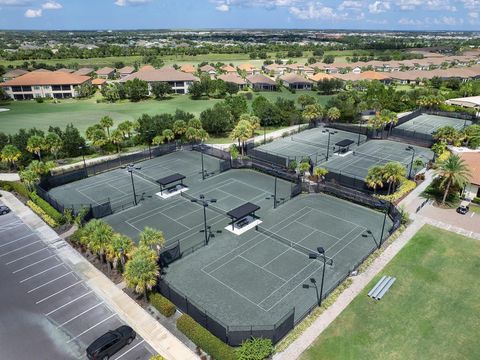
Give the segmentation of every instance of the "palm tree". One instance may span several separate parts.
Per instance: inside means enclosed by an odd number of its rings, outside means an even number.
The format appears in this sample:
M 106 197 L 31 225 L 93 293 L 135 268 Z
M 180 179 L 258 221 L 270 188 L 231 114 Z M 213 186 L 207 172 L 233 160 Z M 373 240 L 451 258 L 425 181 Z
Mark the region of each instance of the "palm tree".
M 369 168 L 367 176 L 365 179 L 365 182 L 368 187 L 373 189 L 375 194 L 377 189 L 378 188 L 383 188 L 384 184 L 384 181 L 383 176 L 384 170 L 383 166 L 374 166 L 370 168 Z
M 305 161 L 302 161 L 298 166 L 298 170 L 302 176 L 304 176 L 306 172 L 310 169 L 310 165 L 309 162 Z
M 121 144 L 123 143 L 124 139 L 123 133 L 118 129 L 114 129 L 116 130 L 113 130 L 111 136 L 110 135 L 110 140 L 115 146 L 116 144 L 117 152 L 118 154 L 120 151 Z
M 175 138 L 175 135 L 173 131 L 169 129 L 165 129 L 164 131 L 163 129 L 162 135 L 164 138 L 168 143 Z
M 124 137 L 126 137 L 128 134 L 128 138 L 130 138 L 134 127 L 134 125 L 131 121 L 127 120 L 123 122 L 122 121 L 119 125 L 118 123 L 117 129 L 121 131 Z
M 158 254 L 160 250 L 164 247 L 165 243 L 165 239 L 162 231 L 160 231 L 150 227 L 145 227 L 143 231 L 139 234 L 140 239 L 139 242 L 140 246 L 145 246 L 151 249 L 151 250 L 155 250 Z
M 54 155 L 55 159 L 57 159 L 58 152 L 62 149 L 63 145 L 63 141 L 62 140 L 58 134 L 51 132 L 50 132 L 46 135 L 45 140 L 45 146 L 46 150 L 49 150 L 52 155 Z
M 238 142 L 238 147 L 241 148 L 241 153 L 243 157 L 244 154 L 244 146 L 245 142 L 253 136 L 253 130 L 254 132 L 252 125 L 249 121 L 245 120 L 240 120 L 230 134 L 230 138 L 233 140 L 237 140 Z
M 110 135 L 109 128 L 113 126 L 114 121 L 113 120 L 110 116 L 105 116 L 100 119 L 100 125 L 102 128 L 107 130 L 107 136 L 110 137 Z
M 438 164 L 438 167 L 435 172 L 441 178 L 440 186 L 445 188 L 445 189 L 442 201 L 442 205 L 445 205 L 446 200 L 452 186 L 457 186 L 462 187 L 468 183 L 470 175 L 470 171 L 464 161 L 457 155 L 451 155 L 444 161 Z
M 187 129 L 187 125 L 185 121 L 181 120 L 176 120 L 173 125 L 173 131 L 175 134 L 176 135 L 181 136 L 185 133 Z
M 207 131 L 202 128 L 200 129 L 198 129 L 196 133 L 196 139 L 197 141 L 204 142 L 208 140 L 209 139 L 209 135 Z
M 40 161 L 41 161 L 41 152 L 45 147 L 45 141 L 43 137 L 36 135 L 32 135 L 27 141 L 27 145 L 26 147 L 27 151 L 28 151 L 37 155 Z
M 421 159 L 418 158 L 414 160 L 413 164 L 413 168 L 415 171 L 416 174 L 417 170 L 418 169 L 422 169 L 425 165 L 424 161 Z
M 406 169 L 401 163 L 397 162 L 389 162 L 383 166 L 383 178 L 389 185 L 388 190 L 388 194 L 390 194 L 392 190 L 396 188 L 397 184 L 404 180 L 406 175 Z
M 302 117 L 309 122 L 312 122 L 322 117 L 323 113 L 323 111 L 322 107 L 318 104 L 310 104 L 312 105 L 307 105 L 304 109 L 302 113 Z
M 97 219 L 92 219 L 88 224 L 88 231 L 84 231 L 84 236 L 90 238 L 86 242 L 91 251 L 97 254 L 103 263 L 105 260 L 105 254 L 107 249 L 111 244 L 113 236 L 113 230 L 110 225 L 102 221 Z
M 164 143 L 165 141 L 165 137 L 161 135 L 159 135 L 155 136 L 152 140 L 152 145 L 160 145 Z
M 40 176 L 36 173 L 33 171 L 29 169 L 22 171 L 19 174 L 21 180 L 25 183 L 27 187 L 30 192 L 34 190 L 34 184 L 38 182 L 40 180 Z
M 333 108 L 328 109 L 326 116 L 329 121 L 334 122 L 340 119 L 341 113 L 339 109 L 335 107 L 331 107 Z
M 324 180 L 326 175 L 327 175 L 329 171 L 327 169 L 319 167 L 315 167 L 313 171 L 313 175 L 317 178 L 317 181 Z
M 16 167 L 16 162 L 17 162 L 21 156 L 21 151 L 15 146 L 10 144 L 6 144 L 3 148 L 0 155 L 1 160 L 8 163 L 11 169 Z
M 133 288 L 136 293 L 143 294 L 146 299 L 147 297 L 147 291 L 157 284 L 159 273 L 159 267 L 157 263 L 157 257 L 155 252 L 141 245 L 140 247 L 134 250 L 129 261 L 126 263 L 124 277 L 128 287 Z
M 129 257 L 134 248 L 134 244 L 131 238 L 121 234 L 115 233 L 112 238 L 112 240 L 106 250 L 106 256 L 108 261 L 112 263 L 114 269 L 117 269 L 119 263 L 123 264 L 125 263 L 125 259 Z
M 46 171 L 45 163 L 42 162 L 37 160 L 32 160 L 30 164 L 28 165 L 27 170 L 33 171 L 38 177 L 39 177 L 47 172 Z
M 198 130 L 192 127 L 188 127 L 185 132 L 185 138 L 189 141 L 193 141 L 197 139 L 198 138 L 197 134 Z

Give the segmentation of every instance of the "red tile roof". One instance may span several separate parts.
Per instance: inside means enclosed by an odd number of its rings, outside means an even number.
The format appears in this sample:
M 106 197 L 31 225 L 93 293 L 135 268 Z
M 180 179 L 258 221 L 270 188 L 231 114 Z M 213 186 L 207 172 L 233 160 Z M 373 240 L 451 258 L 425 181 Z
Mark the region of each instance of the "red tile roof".
M 461 159 L 465 162 L 469 169 L 470 173 L 470 182 L 475 185 L 479 185 L 480 187 L 480 152 L 466 152 L 459 155 Z
M 90 77 L 61 72 L 45 72 L 35 71 L 23 75 L 11 80 L 5 82 L 0 85 L 3 86 L 24 86 L 47 85 L 77 85 L 82 84 L 90 80 Z

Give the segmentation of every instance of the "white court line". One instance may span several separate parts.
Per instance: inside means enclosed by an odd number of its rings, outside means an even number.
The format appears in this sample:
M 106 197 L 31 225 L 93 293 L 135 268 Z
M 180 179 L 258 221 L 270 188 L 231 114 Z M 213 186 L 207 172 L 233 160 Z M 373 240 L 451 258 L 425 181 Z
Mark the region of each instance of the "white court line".
M 53 254 L 41 260 L 37 261 L 22 268 L 16 270 L 11 273 L 14 274 L 24 270 L 40 263 L 44 261 L 53 257 L 56 257 L 56 254 Z M 61 261 L 58 259 L 57 257 L 57 261 Z
M 47 300 L 52 297 L 61 293 L 66 290 L 83 282 L 83 280 L 78 281 L 78 282 L 68 286 L 61 290 L 46 297 L 36 302 L 37 305 Z
M 93 306 L 88 309 L 73 317 L 61 324 L 57 326 L 57 329 L 64 326 L 65 325 L 83 315 L 97 307 L 101 305 L 103 305 L 104 302 L 102 301 Z
M 32 245 L 37 243 L 42 242 L 42 240 L 39 240 L 32 242 L 26 245 L 24 245 L 15 249 L 2 254 L 0 254 L 0 258 L 4 256 L 8 255 L 19 250 L 21 250 Z
M 41 285 L 34 288 L 28 291 L 27 292 L 27 293 L 31 293 L 39 289 L 56 281 L 60 279 L 73 273 L 73 271 L 69 271 L 71 272 L 67 272 L 67 273 L 60 276 Z
M 68 341 L 67 340 L 67 344 L 70 343 L 79 337 L 83 335 L 94 328 L 106 321 L 115 316 L 116 316 L 116 313 L 113 313 L 108 317 L 94 325 L 84 331 L 76 336 L 72 338 Z
M 114 359 L 112 360 L 117 360 L 121 358 L 128 353 L 143 343 L 144 343 L 145 340 L 142 339 L 141 341 L 129 349 L 125 352 Z
M 48 316 L 61 309 L 84 297 L 94 292 L 93 291 L 92 289 L 84 294 L 62 305 L 49 312 L 44 315 L 47 316 Z
M 354 223 L 354 222 L 344 219 L 334 215 L 328 213 L 321 210 L 314 208 L 310 208 L 312 207 L 308 206 L 312 211 L 316 211 L 322 213 L 326 215 L 337 219 L 351 224 L 356 226 L 360 226 L 361 227 L 362 225 Z M 303 214 L 302 217 L 304 216 Z
M 23 236 L 14 240 L 10 241 L 7 243 L 0 245 L 0 249 L 1 248 L 8 245 L 18 241 L 26 238 L 30 236 L 35 235 L 35 233 L 30 233 L 30 234 Z
M 268 270 L 269 269 L 263 269 L 265 268 L 261 267 L 248 259 L 243 257 L 244 256 L 238 255 L 237 258 L 240 258 L 248 262 L 256 267 L 260 269 L 262 269 L 267 272 L 281 280 L 281 281 L 286 282 L 287 280 Z
M 129 194 L 121 190 L 120 189 L 119 187 L 115 187 L 110 183 L 109 183 L 106 185 L 119 192 L 120 192 L 125 195 L 129 195 Z
M 19 283 L 22 283 L 31 279 L 35 277 L 51 270 L 60 266 L 61 266 L 65 265 L 63 263 L 59 263 L 59 264 L 53 266 L 47 269 L 33 275 L 20 281 Z
M 296 220 L 292 223 L 296 223 L 300 225 L 313 230 L 320 233 L 328 236 L 337 240 L 341 240 L 338 237 L 331 234 L 327 233 L 323 231 L 308 225 Z
M 98 203 L 97 201 L 86 194 L 81 190 L 77 189 L 76 191 L 82 195 L 83 196 L 87 198 L 93 202 L 94 203 L 98 205 L 100 205 L 99 201 Z
M 40 252 L 44 250 L 49 250 L 48 247 L 45 247 L 41 249 L 24 256 L 21 257 L 7 263 L 5 264 L 8 265 L 9 265 L 23 259 Z
M 360 232 L 358 235 L 354 237 L 351 241 L 344 245 L 340 250 L 335 253 L 332 257 L 333 259 L 336 256 L 348 246 L 358 238 L 361 234 Z

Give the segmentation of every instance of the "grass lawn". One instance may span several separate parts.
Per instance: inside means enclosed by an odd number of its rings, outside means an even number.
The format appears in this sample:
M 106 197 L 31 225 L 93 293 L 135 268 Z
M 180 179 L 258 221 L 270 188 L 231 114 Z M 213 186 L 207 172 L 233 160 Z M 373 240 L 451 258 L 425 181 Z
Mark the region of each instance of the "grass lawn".
M 222 101 L 218 99 L 202 100 L 193 100 L 188 96 L 178 95 L 166 100 L 147 100 L 136 103 L 125 101 L 117 103 L 96 103 L 95 99 L 83 100 L 63 100 L 56 104 L 51 102 L 39 103 L 32 101 L 12 101 L 8 104 L 0 105 L 0 108 L 7 108 L 11 110 L 4 112 L 0 112 L 0 131 L 7 133 L 14 133 L 21 128 L 30 128 L 34 127 L 45 130 L 50 126 L 59 126 L 63 129 L 67 124 L 72 123 L 83 132 L 86 128 L 99 121 L 102 116 L 108 115 L 112 117 L 116 123 L 126 120 L 135 120 L 144 113 L 151 115 L 165 113 L 174 113 L 177 108 L 193 113 L 198 116 L 202 111 L 212 106 L 216 103 Z M 273 101 L 278 97 L 283 97 L 295 100 L 302 92 L 293 94 L 285 89 L 281 92 L 268 92 L 254 93 L 254 97 L 262 95 Z M 325 104 L 330 97 L 318 95 L 314 92 L 307 93 L 316 97 L 320 103 Z
M 430 226 L 424 226 L 391 262 L 326 330 L 302 356 L 302 360 L 338 359 L 367 360 L 384 359 L 480 359 L 480 343 L 477 338 L 480 333 L 480 286 L 478 286 L 478 273 L 480 266 L 480 242 Z M 391 289 L 381 301 L 375 301 L 367 297 L 367 293 L 383 275 L 395 276 L 397 280 Z

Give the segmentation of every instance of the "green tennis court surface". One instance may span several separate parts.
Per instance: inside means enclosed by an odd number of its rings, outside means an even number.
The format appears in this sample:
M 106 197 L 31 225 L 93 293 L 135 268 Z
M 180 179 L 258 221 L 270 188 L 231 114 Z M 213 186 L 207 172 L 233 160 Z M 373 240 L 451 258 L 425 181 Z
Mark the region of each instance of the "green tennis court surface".
M 283 138 L 260 146 L 255 149 L 256 151 L 274 155 L 285 158 L 286 165 L 292 160 L 299 162 L 305 158 L 309 157 L 316 164 L 322 162 L 326 159 L 327 153 L 329 134 L 327 130 L 331 132 L 330 137 L 330 146 L 329 155 L 331 155 L 337 150 L 335 144 L 343 139 L 354 141 L 350 148 L 355 148 L 359 140 L 361 144 L 366 141 L 366 136 L 360 134 L 360 137 L 356 134 L 340 130 L 329 129 L 322 127 L 306 130 L 300 133 L 289 136 Z
M 66 206 L 82 204 L 103 204 L 108 198 L 113 208 L 134 202 L 131 176 L 127 169 L 117 169 L 52 189 L 48 193 Z M 187 181 L 191 183 L 202 181 L 201 153 L 193 151 L 180 151 L 136 164 L 134 165 L 142 168 L 133 171 L 134 184 L 138 202 L 160 191 L 160 187 L 156 180 L 180 171 L 187 177 Z M 219 172 L 220 160 L 209 156 L 204 155 L 204 170 L 207 175 L 213 175 Z
M 336 154 L 327 162 L 321 165 L 330 171 L 349 175 L 363 180 L 367 176 L 369 168 L 378 165 L 383 165 L 389 162 L 398 162 L 404 165 L 408 174 L 412 158 L 413 152 L 405 149 L 410 145 L 387 140 L 373 140 L 361 145 L 352 152 L 344 156 L 340 156 Z M 415 150 L 415 155 L 414 159 L 421 159 L 425 164 L 434 157 L 432 150 L 417 146 L 412 146 Z
M 448 117 L 426 114 L 422 114 L 415 118 L 395 127 L 397 129 L 415 132 L 425 134 L 431 134 L 440 128 L 445 126 L 449 126 L 453 127 L 457 130 L 462 130 L 466 126 L 472 125 L 472 122 L 467 120 L 459 119 Z

